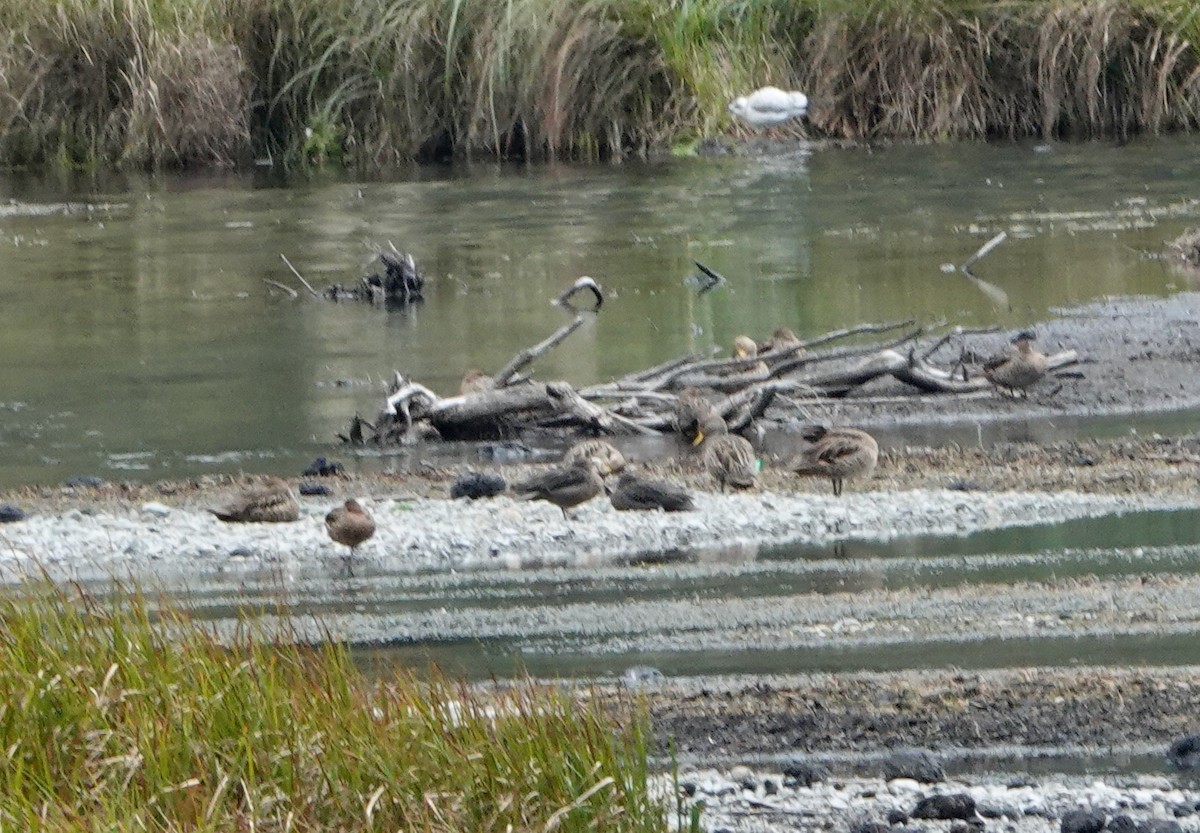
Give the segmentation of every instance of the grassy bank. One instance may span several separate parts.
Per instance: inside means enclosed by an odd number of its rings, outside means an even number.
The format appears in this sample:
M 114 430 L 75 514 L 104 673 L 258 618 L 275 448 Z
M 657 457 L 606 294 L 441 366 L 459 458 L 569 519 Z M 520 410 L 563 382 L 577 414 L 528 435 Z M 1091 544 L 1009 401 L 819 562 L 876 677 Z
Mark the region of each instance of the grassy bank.
M 284 163 L 335 161 L 368 166 L 449 155 L 611 158 L 735 131 L 723 107 L 737 93 L 767 83 L 807 90 L 813 100 L 808 133 L 849 139 L 1115 136 L 1191 128 L 1200 111 L 1200 12 L 1190 0 L 25 0 L 0 0 L 0 162 L 9 165 L 224 165 L 265 158 Z
M 339 646 L 316 650 L 272 645 L 246 634 L 233 645 L 217 644 L 202 627 L 175 613 L 165 616 L 172 634 L 168 639 L 136 596 L 117 613 L 65 592 L 36 587 L 30 595 L 0 603 L 0 827 L 6 830 L 387 831 L 552 830 L 661 831 L 664 813 L 647 793 L 645 722 L 635 714 L 622 726 L 595 706 L 580 706 L 564 694 L 530 685 L 485 698 L 449 681 L 401 675 L 379 683 L 365 681 Z

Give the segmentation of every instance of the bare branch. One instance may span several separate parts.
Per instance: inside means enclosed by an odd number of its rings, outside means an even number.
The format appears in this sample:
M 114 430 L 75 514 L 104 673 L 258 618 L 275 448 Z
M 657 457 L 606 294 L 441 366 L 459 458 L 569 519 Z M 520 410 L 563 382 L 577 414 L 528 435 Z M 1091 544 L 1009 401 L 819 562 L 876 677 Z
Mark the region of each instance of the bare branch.
M 283 253 L 280 253 L 280 257 L 287 266 L 314 298 L 321 298 L 320 294 L 316 291 Z

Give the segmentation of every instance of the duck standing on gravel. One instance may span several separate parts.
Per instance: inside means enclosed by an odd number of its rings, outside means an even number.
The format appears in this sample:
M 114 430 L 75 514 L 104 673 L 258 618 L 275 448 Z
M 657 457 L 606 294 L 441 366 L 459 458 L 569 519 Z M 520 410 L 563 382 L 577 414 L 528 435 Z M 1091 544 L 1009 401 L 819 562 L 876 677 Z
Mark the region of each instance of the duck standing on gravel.
M 564 519 L 569 520 L 568 509 L 579 505 L 604 492 L 604 483 L 597 469 L 596 463 L 591 457 L 586 457 L 570 465 L 555 468 L 514 485 L 511 490 L 518 500 L 544 500 L 558 506 L 562 512 Z
M 349 552 L 344 561 L 348 575 L 353 576 L 353 560 L 356 548 L 371 538 L 376 530 L 376 525 L 372 517 L 355 499 L 345 500 L 343 506 L 332 509 L 325 517 L 325 527 L 329 536 L 334 542 L 349 547 Z
M 999 389 L 1006 391 L 1015 396 L 1020 392 L 1026 397 L 1028 388 L 1045 376 L 1047 368 L 1047 356 L 1033 348 L 1032 344 L 1036 339 L 1036 334 L 1030 330 L 1019 332 L 1011 342 L 1016 348 L 1015 352 L 990 359 L 984 363 L 982 370 L 984 377 Z
M 610 501 L 613 507 L 620 511 L 649 511 L 661 509 L 667 512 L 688 511 L 694 509 L 693 499 L 686 489 L 665 481 L 650 478 L 631 471 L 625 471 L 619 478 L 610 495 Z
M 693 442 L 702 448 L 704 469 L 719 483 L 722 493 L 730 486 L 736 489 L 751 489 L 756 485 L 758 462 L 752 445 L 743 437 L 729 434 L 725 420 L 713 413 L 700 427 Z
M 226 522 L 270 523 L 291 522 L 299 519 L 299 503 L 293 491 L 285 481 L 274 477 L 264 479 L 261 485 L 247 490 L 222 509 L 207 509 L 220 520 Z
M 812 445 L 805 449 L 788 467 L 797 474 L 824 476 L 831 478 L 835 497 L 842 494 L 845 479 L 867 479 L 875 470 L 878 459 L 878 444 L 872 436 L 861 430 L 850 428 L 829 428 L 819 425 L 802 432 L 802 437 Z
M 625 458 L 619 450 L 613 444 L 601 439 L 587 439 L 579 442 L 572 446 L 565 454 L 562 461 L 563 465 L 572 465 L 582 460 L 592 459 L 599 474 L 603 477 L 621 472 L 626 466 Z

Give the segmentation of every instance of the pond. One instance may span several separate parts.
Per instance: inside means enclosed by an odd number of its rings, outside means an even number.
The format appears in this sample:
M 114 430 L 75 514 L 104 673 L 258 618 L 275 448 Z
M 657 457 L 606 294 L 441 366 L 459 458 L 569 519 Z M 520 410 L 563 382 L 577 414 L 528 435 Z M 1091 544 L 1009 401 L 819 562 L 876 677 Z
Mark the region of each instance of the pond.
M 822 149 L 773 156 L 674 160 L 645 165 L 520 167 L 487 165 L 415 169 L 368 182 L 318 178 L 288 181 L 270 172 L 233 176 L 50 180 L 11 173 L 0 177 L 0 301 L 6 314 L 0 344 L 0 486 L 58 482 L 79 474 L 146 480 L 237 470 L 295 474 L 317 454 L 337 450 L 335 436 L 354 412 L 375 415 L 381 382 L 397 368 L 442 393 L 452 393 L 469 366 L 493 370 L 565 322 L 549 300 L 582 273 L 604 285 L 609 299 L 597 321 L 539 361 L 538 375 L 586 385 L 696 349 L 728 344 L 736 333 L 764 336 L 781 323 L 806 336 L 862 322 L 907 318 L 1016 328 L 1060 308 L 1109 294 L 1165 294 L 1185 287 L 1183 280 L 1146 255 L 1200 220 L 1193 184 L 1200 176 L 1197 140 L 1182 137 L 1114 145 L 1020 144 Z M 386 242 L 413 253 L 428 277 L 425 303 L 402 312 L 288 297 L 263 283 L 267 278 L 300 288 L 279 257 L 284 253 L 315 286 L 355 281 Z M 961 262 L 1001 229 L 1011 237 L 975 269 L 1008 296 L 1005 305 L 943 266 Z M 699 297 L 686 283 L 698 259 L 729 277 L 728 285 Z

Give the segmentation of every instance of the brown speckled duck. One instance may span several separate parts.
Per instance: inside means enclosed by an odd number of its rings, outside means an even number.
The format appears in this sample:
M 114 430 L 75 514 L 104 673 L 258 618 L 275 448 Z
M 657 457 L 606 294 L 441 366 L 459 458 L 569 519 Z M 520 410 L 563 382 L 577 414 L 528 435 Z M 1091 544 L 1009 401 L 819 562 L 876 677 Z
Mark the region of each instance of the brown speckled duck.
M 756 485 L 758 462 L 752 445 L 743 437 L 730 434 L 724 420 L 715 414 L 699 428 L 693 444 L 702 447 L 704 469 L 719 483 L 722 493 L 730 486 L 737 489 L 751 489 Z
M 676 430 L 690 443 L 696 444 L 697 435 L 704 424 L 721 418 L 711 403 L 700 390 L 694 387 L 686 387 L 677 393 L 673 417 Z
M 565 465 L 572 465 L 582 460 L 590 459 L 595 462 L 597 471 L 602 477 L 621 472 L 626 466 L 625 458 L 617 448 L 607 441 L 600 439 L 587 439 L 577 443 L 568 450 L 561 461 Z
M 376 524 L 367 511 L 355 500 L 346 500 L 343 506 L 331 510 L 325 517 L 325 527 L 329 536 L 334 542 L 349 547 L 349 554 L 343 559 L 349 575 L 353 576 L 353 559 L 356 548 L 372 537 L 376 530 Z
M 625 471 L 620 477 L 610 495 L 610 501 L 613 507 L 620 511 L 649 511 L 660 509 L 668 512 L 689 511 L 694 508 L 691 496 L 686 489 L 665 481 L 650 478 L 631 471 Z
M 874 438 L 866 432 L 851 428 L 828 428 L 824 426 L 816 426 L 801 434 L 811 444 L 789 466 L 796 474 L 824 476 L 831 478 L 835 497 L 842 494 L 845 480 L 867 478 L 874 472 L 878 458 L 878 445 Z
M 773 333 L 772 337 L 756 344 L 758 354 L 765 353 L 769 351 L 796 347 L 802 344 L 800 340 L 792 329 L 787 327 L 777 327 Z
M 527 479 L 513 486 L 510 490 L 521 500 L 545 500 L 559 507 L 565 519 L 570 519 L 567 510 L 590 500 L 603 492 L 604 484 L 594 461 L 589 457 L 576 462 L 571 465 L 555 468 Z
M 297 521 L 299 517 L 299 506 L 297 498 L 288 484 L 283 480 L 276 478 L 266 478 L 259 487 L 248 489 L 222 509 L 207 509 L 223 522 L 274 523 Z
M 1026 330 L 1018 334 L 1011 342 L 1016 348 L 1015 352 L 991 359 L 984 363 L 982 370 L 984 377 L 999 389 L 1006 391 L 1015 396 L 1019 392 L 1023 395 L 1027 395 L 1027 388 L 1033 385 L 1045 375 L 1047 367 L 1047 357 L 1033 348 L 1032 344 L 1037 337 L 1033 331 Z

